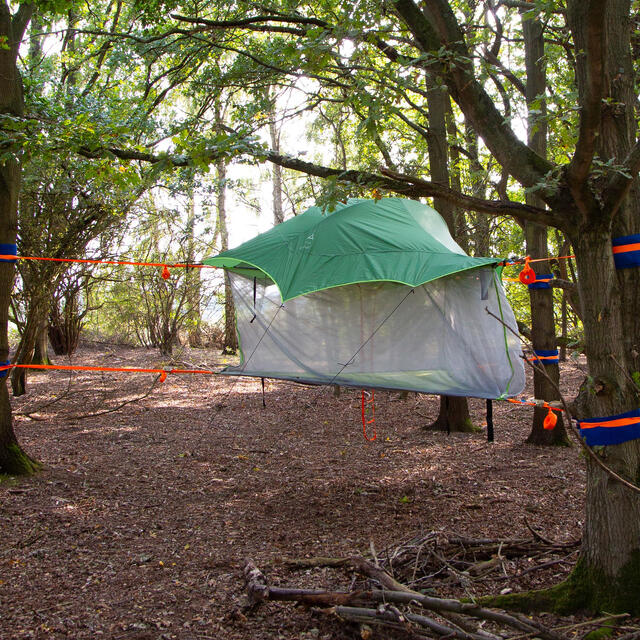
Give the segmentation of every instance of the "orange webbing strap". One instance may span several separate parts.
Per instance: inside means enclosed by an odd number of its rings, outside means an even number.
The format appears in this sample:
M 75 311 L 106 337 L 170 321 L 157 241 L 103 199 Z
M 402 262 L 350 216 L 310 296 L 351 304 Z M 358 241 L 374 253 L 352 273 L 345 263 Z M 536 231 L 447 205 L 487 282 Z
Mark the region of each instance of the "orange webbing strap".
M 512 398 L 506 398 L 507 401 L 516 404 L 528 406 L 539 407 L 548 409 L 548 412 L 543 421 L 543 428 L 546 430 L 553 430 L 557 424 L 557 415 L 553 412 L 561 412 L 565 410 L 562 408 L 552 406 L 543 401 L 539 402 L 529 402 Z
M 565 410 L 562 408 L 553 406 L 543 401 L 537 402 L 531 402 L 517 399 L 513 398 L 506 398 L 507 401 L 514 404 L 529 406 L 546 408 L 552 411 L 561 412 Z
M 518 258 L 511 260 L 505 260 L 499 264 L 503 266 L 515 266 L 528 263 L 548 261 L 566 259 L 571 259 L 575 258 L 575 255 L 567 255 L 563 256 L 552 256 L 545 258 L 532 258 L 528 257 L 524 258 Z
M 590 429 L 596 427 L 616 427 L 632 425 L 640 423 L 640 417 L 633 417 L 629 418 L 622 418 L 611 420 L 595 422 L 588 422 L 580 421 L 579 425 L 581 429 Z
M 199 268 L 203 269 L 210 268 L 218 268 L 211 265 L 188 263 L 164 263 L 118 260 L 84 259 L 62 258 L 9 255 L 0 255 L 0 260 L 14 261 L 19 260 L 47 261 L 92 264 L 120 265 L 139 266 L 162 267 L 162 278 L 167 280 L 170 276 L 169 268 Z
M 160 375 L 160 382 L 164 382 L 168 374 L 201 374 L 216 375 L 218 372 L 212 370 L 200 369 L 173 369 L 169 370 L 150 368 L 114 367 L 71 365 L 54 365 L 32 364 L 9 364 L 0 366 L 0 371 L 4 371 L 14 368 L 58 370 L 99 371 L 137 373 L 154 373 Z
M 631 244 L 620 245 L 611 247 L 614 254 L 623 253 L 634 251 L 640 251 L 640 243 L 629 243 Z
M 361 396 L 361 407 L 363 431 L 364 438 L 369 441 L 375 441 L 377 436 L 374 426 L 373 431 L 373 435 L 370 439 L 367 434 L 367 425 L 370 424 L 375 423 L 375 415 L 374 392 L 372 389 L 370 399 L 366 399 L 367 392 L 362 389 Z M 367 420 L 366 417 L 366 406 L 370 404 L 371 415 L 371 419 Z

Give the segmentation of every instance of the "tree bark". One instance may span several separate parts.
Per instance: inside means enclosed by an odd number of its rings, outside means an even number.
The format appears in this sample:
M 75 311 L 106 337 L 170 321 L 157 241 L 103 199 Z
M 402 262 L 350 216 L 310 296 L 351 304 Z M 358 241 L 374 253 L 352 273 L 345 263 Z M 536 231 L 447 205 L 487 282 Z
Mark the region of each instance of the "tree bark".
M 7 39 L 8 48 L 0 47 L 0 113 L 20 117 L 23 113 L 22 82 L 16 66 L 19 44 L 33 10 L 33 5 L 21 5 L 16 15 L 12 16 L 6 1 L 0 4 L 0 36 Z M 38 466 L 21 448 L 14 433 L 11 408 L 5 375 L 0 381 L 0 473 L 15 474 L 26 474 L 34 472 Z M 0 166 L 0 244 L 15 244 L 17 232 L 17 206 L 22 171 L 18 155 L 7 158 Z M 14 278 L 14 262 L 0 262 L 0 361 L 9 361 L 8 325 L 8 316 L 10 299 Z

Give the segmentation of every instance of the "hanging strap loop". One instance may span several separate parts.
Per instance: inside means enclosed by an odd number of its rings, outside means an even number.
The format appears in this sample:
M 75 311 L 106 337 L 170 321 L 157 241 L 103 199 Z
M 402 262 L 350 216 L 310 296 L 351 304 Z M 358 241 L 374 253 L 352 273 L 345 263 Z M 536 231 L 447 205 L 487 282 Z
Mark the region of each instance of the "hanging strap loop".
M 373 427 L 373 433 L 372 437 L 368 437 L 367 432 L 367 425 L 375 423 L 375 406 L 374 391 L 371 389 L 371 397 L 367 401 L 367 392 L 364 390 L 361 391 L 361 412 L 364 438 L 368 441 L 375 441 L 377 437 L 375 427 Z M 370 404 L 371 414 L 371 419 L 367 420 L 366 415 L 366 406 Z
M 525 259 L 525 265 L 519 275 L 519 279 L 522 284 L 526 284 L 528 285 L 536 282 L 536 275 L 533 269 L 531 268 L 529 263 L 531 259 L 528 255 Z

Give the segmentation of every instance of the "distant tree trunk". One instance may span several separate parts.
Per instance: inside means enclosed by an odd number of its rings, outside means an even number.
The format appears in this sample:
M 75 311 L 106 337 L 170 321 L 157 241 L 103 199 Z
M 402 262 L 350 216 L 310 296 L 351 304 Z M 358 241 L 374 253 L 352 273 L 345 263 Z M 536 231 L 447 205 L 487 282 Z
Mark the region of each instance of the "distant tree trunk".
M 216 167 L 218 187 L 217 198 L 217 228 L 220 234 L 221 251 L 229 250 L 229 239 L 226 206 L 226 187 L 227 171 L 225 159 L 221 158 L 216 161 Z M 225 271 L 224 282 L 224 305 L 225 327 L 222 353 L 227 354 L 236 354 L 239 346 L 235 320 L 235 307 L 229 277 Z M 215 103 L 215 118 L 217 124 L 222 125 L 224 118 L 221 104 L 219 100 Z
M 466 144 L 470 157 L 470 170 L 471 194 L 476 197 L 482 198 L 486 197 L 485 188 L 483 177 L 480 173 L 481 164 L 479 160 L 478 137 L 477 132 L 465 121 L 465 138 Z M 473 216 L 473 231 L 472 235 L 473 251 L 473 255 L 477 257 L 483 257 L 489 255 L 491 243 L 491 234 L 490 217 L 476 212 Z
M 429 124 L 429 135 L 427 139 L 431 179 L 445 187 L 449 188 L 448 151 L 446 124 L 446 115 L 450 107 L 450 99 L 445 87 L 439 86 L 430 86 L 428 90 Z M 444 429 L 450 432 L 465 432 L 474 431 L 470 416 L 467 399 L 463 397 L 451 396 L 440 396 L 440 403 L 439 414 L 435 421 L 426 428 L 431 429 Z M 450 202 L 434 197 L 434 207 L 442 216 L 446 222 L 452 237 L 456 236 L 456 213 L 455 208 Z
M 272 188 L 274 225 L 284 222 L 284 216 L 282 194 L 282 168 L 278 165 L 272 164 Z M 270 113 L 269 131 L 271 140 L 271 148 L 276 153 L 280 153 L 280 131 L 277 125 L 276 120 L 277 114 L 275 96 L 273 96 L 273 104 Z
M 33 10 L 33 5 L 21 4 L 16 14 L 12 17 L 8 4 L 3 1 L 0 5 L 0 35 L 9 46 L 0 48 L 0 113 L 21 118 L 23 112 L 22 82 L 16 66 L 19 45 Z M 13 428 L 11 408 L 8 391 L 5 380 L 0 380 L 0 472 L 13 475 L 33 473 L 39 467 L 21 448 L 16 438 Z M 0 165 L 0 243 L 12 245 L 16 244 L 17 226 L 17 207 L 21 176 L 21 166 L 18 158 L 9 156 Z M 10 298 L 14 280 L 14 262 L 0 262 L 0 361 L 9 361 L 8 318 Z
M 546 100 L 544 96 L 546 89 L 546 77 L 544 40 L 543 27 L 539 19 L 534 17 L 526 18 L 523 10 L 523 32 L 525 48 L 526 84 L 526 101 L 531 110 L 535 105 L 538 116 L 534 119 L 530 114 L 528 125 L 528 143 L 542 158 L 547 156 L 547 147 Z M 553 289 L 530 289 L 531 313 L 531 336 L 533 348 L 537 350 L 552 350 L 557 347 L 553 303 Z M 532 430 L 525 442 L 540 445 L 567 445 L 568 441 L 562 414 L 557 412 L 557 424 L 553 430 L 544 429 L 543 424 L 548 411 L 541 407 L 534 407 Z M 534 394 L 536 398 L 552 401 L 561 399 L 558 388 L 560 376 L 558 363 L 537 365 L 534 371 Z M 526 253 L 534 258 L 548 258 L 547 227 L 532 223 L 525 223 Z M 534 263 L 534 271 L 539 274 L 550 274 L 549 262 Z M 527 193 L 526 199 L 527 204 L 544 208 L 544 202 L 535 195 Z
M 25 324 L 14 358 L 14 362 L 22 364 L 45 364 L 35 360 L 36 346 L 46 328 L 46 322 L 49 311 L 49 302 L 52 296 L 49 290 L 45 287 L 38 287 L 39 291 L 35 292 L 31 286 L 32 292 L 29 297 Z M 13 395 L 17 397 L 26 393 L 27 370 L 22 368 L 14 368 L 11 374 L 11 382 Z
M 80 310 L 80 287 L 66 283 L 62 291 L 58 290 L 57 294 L 50 307 L 48 326 L 48 337 L 55 355 L 71 355 L 77 347 L 82 326 L 82 320 L 84 315 Z
M 34 354 L 32 362 L 35 364 L 41 364 L 46 365 L 51 364 L 48 348 L 49 343 L 48 334 L 48 320 L 45 318 L 41 324 L 36 340 L 34 350 Z
M 223 349 L 223 353 L 228 354 L 235 354 L 238 350 L 238 340 L 235 322 L 235 309 L 229 277 L 225 272 L 224 283 L 225 297 L 225 327 Z M 226 189 L 225 185 L 226 175 L 226 162 L 222 159 L 216 162 L 218 183 L 219 184 L 217 202 L 218 223 L 219 227 L 221 242 L 221 250 L 226 251 L 229 247 L 228 231 L 226 213 Z
M 455 230 L 453 236 L 464 251 L 469 254 L 469 234 L 464 210 L 455 206 L 454 210 Z M 449 181 L 452 188 L 462 193 L 462 184 L 460 166 L 460 154 L 455 145 L 449 145 Z M 457 130 L 455 122 L 455 115 L 451 106 L 451 101 L 447 100 L 445 107 L 446 111 L 445 119 L 448 138 L 453 139 L 457 136 Z
M 187 302 L 190 312 L 190 316 L 191 326 L 189 327 L 188 342 L 191 347 L 202 347 L 203 341 L 202 335 L 200 302 L 201 300 L 201 270 L 196 268 L 192 269 L 187 268 L 185 275 L 188 297 Z M 196 222 L 194 185 L 192 181 L 188 195 L 188 213 L 186 234 L 187 236 L 187 254 L 186 259 L 187 263 L 195 263 L 195 222 Z

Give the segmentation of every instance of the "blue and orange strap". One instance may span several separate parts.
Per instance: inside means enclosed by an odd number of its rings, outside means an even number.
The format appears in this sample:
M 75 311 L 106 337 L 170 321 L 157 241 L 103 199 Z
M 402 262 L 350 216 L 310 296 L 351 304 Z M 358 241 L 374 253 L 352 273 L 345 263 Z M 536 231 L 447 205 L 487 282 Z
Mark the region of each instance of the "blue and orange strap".
M 603 446 L 620 444 L 627 441 L 640 438 L 640 409 L 636 409 L 628 412 L 608 417 L 603 417 L 591 418 L 578 421 L 578 427 L 581 435 L 589 446 Z
M 540 350 L 534 350 L 534 354 L 532 357 L 528 358 L 529 362 L 539 363 L 547 365 L 555 364 L 559 364 L 559 353 L 558 349 Z
M 622 269 L 640 266 L 640 234 L 632 234 L 634 235 L 623 236 L 612 239 L 612 247 L 616 269 Z

